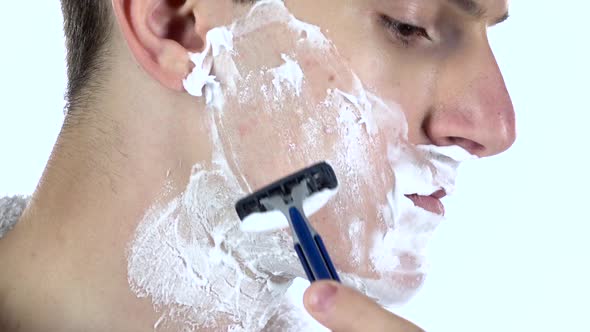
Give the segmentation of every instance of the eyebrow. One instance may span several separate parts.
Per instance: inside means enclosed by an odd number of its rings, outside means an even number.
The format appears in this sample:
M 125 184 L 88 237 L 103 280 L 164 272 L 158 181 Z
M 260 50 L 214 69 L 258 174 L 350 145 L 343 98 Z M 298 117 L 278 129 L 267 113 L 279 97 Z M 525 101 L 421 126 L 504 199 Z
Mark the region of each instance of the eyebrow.
M 465 12 L 471 16 L 480 19 L 486 15 L 486 9 L 477 2 L 473 0 L 446 0 L 451 3 Z M 494 25 L 506 21 L 509 17 L 509 13 L 507 12 L 495 21 L 494 20 Z

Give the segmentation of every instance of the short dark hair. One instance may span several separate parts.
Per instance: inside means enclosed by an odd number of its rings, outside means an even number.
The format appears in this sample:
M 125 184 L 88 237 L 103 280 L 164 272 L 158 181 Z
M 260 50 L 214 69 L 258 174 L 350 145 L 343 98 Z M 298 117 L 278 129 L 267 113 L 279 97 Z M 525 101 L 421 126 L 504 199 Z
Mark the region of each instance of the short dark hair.
M 67 68 L 68 82 L 66 94 L 66 108 L 68 112 L 87 102 L 95 90 L 100 88 L 100 74 L 105 68 L 108 63 L 109 50 L 107 46 L 110 39 L 113 25 L 113 16 L 111 12 L 111 2 L 106 0 L 61 0 L 61 4 L 64 22 L 64 30 L 67 52 Z M 250 3 L 258 0 L 233 0 L 239 3 Z
M 110 1 L 102 0 L 61 0 L 61 4 L 64 22 L 64 31 L 67 53 L 67 68 L 68 82 L 66 94 L 66 110 L 70 111 L 82 103 L 87 102 L 87 98 L 93 94 L 93 87 L 101 86 L 97 81 L 100 71 L 104 69 L 107 60 L 108 52 L 107 45 L 111 35 L 113 19 Z

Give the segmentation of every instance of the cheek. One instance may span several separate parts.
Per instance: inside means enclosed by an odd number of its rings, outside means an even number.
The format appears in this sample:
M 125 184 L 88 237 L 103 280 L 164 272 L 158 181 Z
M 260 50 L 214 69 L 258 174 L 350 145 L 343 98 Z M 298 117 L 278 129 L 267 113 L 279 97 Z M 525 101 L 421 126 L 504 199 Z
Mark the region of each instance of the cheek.
M 256 121 L 252 119 L 250 119 L 238 124 L 237 132 L 240 140 L 245 139 L 253 134 L 257 128 L 256 127 Z
M 331 54 L 329 58 L 325 55 L 311 50 L 301 55 L 301 67 L 305 73 L 309 88 L 309 97 L 317 104 L 321 103 L 326 97 L 326 91 L 329 89 L 339 89 L 343 91 L 349 91 L 352 85 L 353 78 L 350 74 L 350 69 L 339 59 L 336 61 L 329 61 L 336 59 L 336 54 Z M 315 115 L 311 112 L 310 116 Z M 332 115 L 337 117 L 337 114 Z
M 433 65 L 425 64 L 419 64 L 410 62 L 402 63 L 402 59 L 391 58 L 393 59 L 384 60 L 377 66 L 368 66 L 363 58 L 358 60 L 359 66 L 364 68 L 358 75 L 383 99 L 397 104 L 403 113 L 408 126 L 408 141 L 414 144 L 418 144 L 422 143 L 424 139 L 422 130 L 424 121 L 427 114 L 436 104 L 435 99 L 437 94 L 436 87 L 436 77 Z
M 332 154 L 331 149 L 336 139 L 335 134 L 330 131 L 328 126 L 308 112 L 304 113 L 287 109 L 280 111 L 268 112 L 242 109 L 241 116 L 225 117 L 223 121 L 224 133 L 224 150 L 230 165 L 240 173 L 252 190 L 258 188 L 319 161 L 329 159 Z
M 339 110 L 324 103 L 328 89 L 348 90 L 351 85 L 351 76 L 342 74 L 347 72 L 346 67 L 335 61 L 330 64 L 326 64 L 326 58 L 316 52 L 307 52 L 298 58 L 298 62 L 305 74 L 304 82 L 299 97 L 291 91 L 276 100 L 272 94 L 250 93 L 247 100 L 236 98 L 228 98 L 225 114 L 218 118 L 225 153 L 229 155 L 230 163 L 248 181 L 247 185 L 252 189 L 258 188 L 286 175 L 320 161 L 330 160 L 342 152 L 338 147 L 338 142 L 342 140 L 340 126 L 338 122 Z M 265 86 L 272 92 L 274 88 L 271 76 L 263 75 L 242 83 L 241 89 Z
M 286 140 L 283 133 L 288 129 L 282 128 L 283 124 L 268 125 L 272 122 L 268 117 L 262 116 L 257 116 L 238 123 L 235 128 L 227 128 L 230 132 L 227 136 L 231 143 L 227 144 L 225 148 L 228 161 L 241 175 L 252 190 L 263 186 L 285 175 L 283 173 L 287 167 L 284 163 L 289 160 L 288 155 L 289 144 L 293 144 L 291 140 Z
M 432 92 L 434 83 L 433 68 L 428 68 L 427 64 L 414 63 L 407 61 L 401 56 L 389 54 L 378 59 L 367 58 L 365 55 L 358 55 L 352 59 L 354 68 L 358 68 L 357 72 L 362 81 L 382 98 L 395 101 L 405 110 L 414 109 L 419 105 L 423 104 L 426 96 Z
M 338 49 L 342 56 L 347 59 L 351 68 L 366 86 L 370 90 L 385 100 L 393 101 L 400 106 L 408 122 L 413 137 L 414 128 L 419 128 L 425 113 L 434 103 L 437 73 L 440 69 L 440 61 L 435 53 L 423 52 L 419 54 L 414 50 L 395 47 L 392 42 L 383 37 L 383 30 L 371 21 L 370 14 L 365 14 L 362 18 L 365 29 L 358 29 L 354 31 L 349 28 L 332 29 L 332 35 Z

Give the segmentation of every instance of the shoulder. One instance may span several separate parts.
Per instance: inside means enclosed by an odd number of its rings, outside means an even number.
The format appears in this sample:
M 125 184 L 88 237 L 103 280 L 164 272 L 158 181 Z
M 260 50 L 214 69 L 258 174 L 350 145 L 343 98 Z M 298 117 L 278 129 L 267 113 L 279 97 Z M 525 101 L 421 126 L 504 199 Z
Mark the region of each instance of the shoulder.
M 11 197 L 0 197 L 0 239 L 10 231 L 17 223 L 24 211 L 29 200 L 29 197 L 21 196 L 13 196 Z M 10 306 L 4 284 L 5 280 L 0 280 L 0 331 L 20 331 L 20 324 L 16 321 L 11 313 Z M 4 260 L 0 259 L 0 270 L 7 268 Z M 0 250 L 0 258 L 2 258 L 3 254 L 2 250 Z
M 0 238 L 2 238 L 7 232 L 11 230 L 18 221 L 24 211 L 29 200 L 29 197 L 21 196 L 14 196 L 10 197 L 4 197 L 0 198 Z

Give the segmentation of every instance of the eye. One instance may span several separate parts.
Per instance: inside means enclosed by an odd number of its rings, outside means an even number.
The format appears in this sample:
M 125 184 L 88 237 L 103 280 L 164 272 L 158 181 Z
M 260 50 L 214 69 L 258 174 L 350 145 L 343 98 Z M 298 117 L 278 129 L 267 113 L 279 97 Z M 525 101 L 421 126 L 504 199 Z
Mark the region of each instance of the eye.
M 385 15 L 381 15 L 380 18 L 381 22 L 388 31 L 397 40 L 401 42 L 405 46 L 411 45 L 411 43 L 416 42 L 421 38 L 432 40 L 425 29 L 421 27 L 416 26 L 396 20 L 390 17 Z

